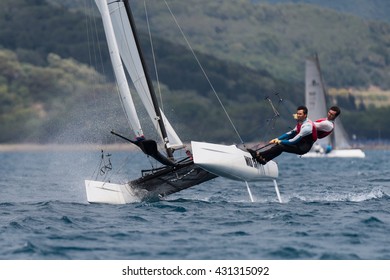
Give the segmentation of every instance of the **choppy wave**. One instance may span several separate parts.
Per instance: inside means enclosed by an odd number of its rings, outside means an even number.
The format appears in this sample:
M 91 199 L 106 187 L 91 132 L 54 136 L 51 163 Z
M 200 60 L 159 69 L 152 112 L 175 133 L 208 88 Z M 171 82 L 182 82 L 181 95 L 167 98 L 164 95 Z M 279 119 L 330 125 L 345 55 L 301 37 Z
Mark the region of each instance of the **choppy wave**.
M 292 200 L 297 199 L 306 202 L 362 202 L 377 199 L 388 199 L 390 198 L 389 194 L 386 193 L 387 189 L 379 187 L 374 187 L 373 189 L 365 191 L 351 192 L 341 193 L 333 192 L 329 192 L 321 194 L 314 194 L 310 195 L 300 194 L 293 194 L 289 196 L 283 196 L 283 202 L 287 203 Z
M 147 201 L 123 205 L 88 204 L 85 197 L 84 182 L 87 173 L 95 168 L 95 162 L 91 161 L 91 167 L 83 160 L 84 167 L 73 170 L 80 154 L 7 154 L 2 172 L 0 207 L 0 259 L 257 259 L 390 259 L 390 249 L 385 245 L 390 231 L 390 193 L 389 166 L 386 154 L 390 155 L 390 151 L 367 151 L 367 160 L 311 159 L 307 161 L 291 156 L 282 157 L 279 163 L 280 173 L 279 186 L 283 203 L 279 203 L 272 182 L 252 183 L 250 187 L 255 201 L 251 203 L 245 184 L 220 178 L 154 202 Z M 57 163 L 51 165 L 48 159 Z

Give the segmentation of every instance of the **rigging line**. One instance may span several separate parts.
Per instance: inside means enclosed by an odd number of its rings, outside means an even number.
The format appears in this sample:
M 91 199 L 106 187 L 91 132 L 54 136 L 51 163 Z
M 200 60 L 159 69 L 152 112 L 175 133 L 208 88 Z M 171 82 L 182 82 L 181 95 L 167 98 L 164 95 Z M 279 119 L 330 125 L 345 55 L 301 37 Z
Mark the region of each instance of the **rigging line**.
M 85 23 L 87 36 L 88 48 L 88 53 L 89 65 L 94 71 L 90 73 L 90 77 L 91 99 L 91 112 L 94 117 L 98 119 L 101 113 L 101 104 L 102 100 L 101 96 L 99 86 L 102 85 L 104 90 L 109 90 L 107 80 L 103 78 L 106 77 L 106 73 L 103 60 L 102 51 L 101 47 L 99 43 L 99 36 L 97 24 L 97 18 L 93 14 L 94 9 L 93 4 L 90 0 L 84 0 Z
M 211 82 L 203 67 L 200 62 L 193 49 L 182 29 L 179 24 L 177 20 L 169 6 L 166 0 L 164 0 L 165 4 L 167 7 L 171 15 L 177 26 L 188 46 L 197 63 L 206 79 L 211 88 L 213 92 L 220 104 L 223 110 L 234 130 L 240 140 L 243 145 L 245 143 L 244 142 L 235 126 L 228 113 L 226 109 L 218 95 Z
M 104 181 L 107 182 L 107 181 L 109 182 L 115 176 L 121 175 L 121 173 L 125 168 L 126 164 L 130 162 L 131 155 L 129 155 L 124 159 L 123 159 L 119 166 L 120 167 L 115 168 L 115 169 L 111 166 L 112 171 L 109 175 L 109 172 L 105 172 L 107 173 L 102 175 L 104 175 Z
M 278 98 L 278 107 L 279 109 L 281 104 L 284 105 L 284 106 L 287 111 L 289 115 L 292 115 L 292 113 L 290 109 L 288 107 L 286 103 L 283 98 L 282 98 L 278 92 L 275 92 L 275 94 Z
M 98 30 L 96 20 L 96 18 L 92 16 L 92 8 L 85 0 L 84 4 L 85 20 L 86 31 L 87 35 L 88 51 L 89 65 L 98 73 L 102 73 L 105 77 L 105 70 L 104 72 L 102 53 L 100 47 L 100 45 L 96 43 L 99 42 L 99 38 L 97 30 Z M 96 97 L 97 89 L 96 84 L 100 83 L 100 79 L 95 75 L 91 73 L 91 77 L 94 81 L 93 85 L 92 85 L 94 97 L 95 104 L 96 106 Z M 98 69 L 100 65 L 100 70 Z
M 92 177 L 96 179 L 94 180 L 97 180 L 99 175 L 100 175 L 100 172 L 99 171 L 101 167 L 102 162 L 102 158 L 96 167 L 95 170 L 92 174 Z
M 95 60 L 95 64 L 96 62 L 96 55 L 95 48 L 92 48 L 93 44 L 94 45 L 92 24 L 91 21 L 93 20 L 90 14 L 91 9 L 86 1 L 84 1 L 85 24 L 86 32 L 87 33 L 88 55 L 89 63 L 90 67 L 94 67 L 97 72 L 97 68 L 94 64 L 93 66 L 92 53 L 92 49 L 94 54 Z M 96 81 L 95 79 L 95 75 L 91 74 L 91 79 L 95 81 L 94 81 L 92 88 L 93 100 L 95 104 L 95 108 L 97 107 L 96 102 L 96 88 L 94 85 L 96 85 L 98 81 L 96 76 Z
M 274 114 L 273 118 L 279 117 L 280 115 L 278 111 L 275 107 L 272 101 L 269 97 L 268 95 L 266 98 L 268 101 L 269 102 Z
M 282 98 L 278 92 L 275 92 L 275 95 L 279 98 L 278 101 L 278 109 L 281 105 L 282 104 L 286 110 L 288 114 L 288 116 L 292 116 L 294 115 L 283 98 Z M 291 128 L 293 127 L 289 126 L 288 125 L 289 129 L 293 129 Z
M 104 181 L 107 181 L 107 178 L 109 173 L 112 169 L 112 164 L 110 158 L 111 154 L 107 153 L 108 154 L 104 154 L 104 152 L 102 149 L 100 168 L 99 172 L 101 176 L 104 176 Z
M 158 73 L 156 60 L 154 48 L 151 31 L 150 27 L 149 18 L 147 10 L 146 1 L 144 1 L 144 6 L 145 14 L 147 25 L 148 30 L 149 34 L 149 40 L 150 42 L 152 55 L 155 72 L 158 89 L 160 100 L 160 102 L 161 110 L 164 111 L 163 103 L 162 98 L 161 88 L 160 86 L 159 77 Z
M 276 121 L 277 118 L 280 117 L 280 113 L 278 111 L 275 107 L 272 101 L 268 95 L 265 99 L 268 101 L 273 111 L 274 115 L 268 120 L 272 129 L 274 128 Z
M 95 61 L 94 69 L 95 67 L 98 72 L 102 71 L 101 72 L 105 77 L 106 75 L 105 70 L 102 53 L 101 47 L 99 43 L 99 35 L 98 30 L 99 30 L 96 17 L 93 16 L 93 11 L 92 4 L 90 1 L 90 6 L 85 8 L 87 9 L 88 7 L 89 11 L 90 12 L 86 11 L 86 13 L 91 20 L 90 19 L 91 29 L 91 34 L 92 44 L 96 46 L 95 47 L 91 47 L 93 51 L 94 63 Z M 91 65 L 92 67 L 92 57 L 90 57 Z M 93 33 L 94 30 L 94 35 Z M 100 71 L 99 69 L 100 66 Z
M 96 167 L 96 168 L 92 175 L 95 179 L 96 180 L 98 180 L 98 177 L 101 176 L 106 175 L 104 176 L 104 180 L 105 180 L 107 176 L 107 172 L 103 171 L 102 173 L 102 170 L 104 170 L 105 162 L 104 152 L 103 149 L 101 150 L 100 161 Z

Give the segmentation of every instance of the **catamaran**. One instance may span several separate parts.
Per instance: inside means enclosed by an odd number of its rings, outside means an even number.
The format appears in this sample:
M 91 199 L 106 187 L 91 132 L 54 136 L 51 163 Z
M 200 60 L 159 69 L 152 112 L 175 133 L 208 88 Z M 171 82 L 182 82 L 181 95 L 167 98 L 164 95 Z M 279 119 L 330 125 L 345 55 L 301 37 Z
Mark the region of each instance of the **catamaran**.
M 305 70 L 305 103 L 308 110 L 308 117 L 313 121 L 327 116 L 327 93 L 321 71 L 318 55 L 315 55 L 314 57 L 306 59 Z M 317 140 L 311 151 L 302 157 L 335 157 L 358 158 L 364 158 L 365 154 L 361 149 L 353 148 L 352 147 L 341 122 L 338 117 L 335 122 L 335 127 L 333 132 L 330 136 Z
M 257 163 L 246 149 L 237 145 L 224 145 L 193 141 L 190 148 L 185 146 L 160 108 L 140 45 L 130 5 L 128 0 L 113 1 L 109 0 L 95 0 L 101 15 L 115 77 L 126 117 L 133 132 L 133 136 L 124 136 L 112 131 L 113 134 L 130 143 L 139 147 L 144 154 L 155 159 L 162 166 L 142 171 L 141 177 L 124 183 L 115 183 L 98 180 L 86 180 L 85 184 L 88 203 L 124 204 L 152 198 L 161 198 L 213 179 L 219 176 L 245 182 L 252 202 L 254 200 L 247 182 L 273 180 L 279 201 L 281 200 L 276 181 L 278 174 L 278 165 L 272 161 L 263 166 Z M 126 75 L 125 70 L 127 71 L 138 94 L 149 116 L 160 136 L 163 147 L 161 152 L 157 142 L 147 138 L 142 129 L 132 97 Z M 186 149 L 185 157 L 176 157 L 175 151 Z

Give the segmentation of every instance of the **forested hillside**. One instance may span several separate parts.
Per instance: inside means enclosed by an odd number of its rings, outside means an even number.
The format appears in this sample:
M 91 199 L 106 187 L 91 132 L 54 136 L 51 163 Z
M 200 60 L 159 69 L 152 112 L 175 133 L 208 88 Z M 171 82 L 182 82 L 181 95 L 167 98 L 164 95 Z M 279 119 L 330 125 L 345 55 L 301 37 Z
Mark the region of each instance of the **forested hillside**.
M 256 5 L 248 1 L 240 1 L 240 5 L 235 5 L 233 1 L 216 1 L 198 0 L 195 5 L 188 5 L 182 1 L 172 1 L 172 9 L 181 25 L 190 37 L 193 46 L 197 49 L 211 54 L 219 58 L 237 62 L 255 69 L 267 69 L 273 76 L 292 81 L 301 80 L 303 71 L 305 57 L 309 56 L 316 52 L 320 54 L 321 61 L 324 66 L 324 74 L 329 85 L 337 87 L 344 86 L 364 87 L 373 84 L 388 89 L 390 88 L 390 25 L 382 22 L 367 22 L 355 16 L 348 15 L 311 5 L 295 4 L 273 5 L 261 3 Z M 162 2 L 158 2 L 161 6 L 156 3 L 153 4 L 153 13 L 149 13 L 150 21 L 156 33 L 165 38 L 180 43 L 180 35 L 172 25 L 172 21 Z M 144 18 L 143 13 L 143 6 L 136 2 L 136 11 L 140 18 Z
M 278 3 L 299 3 L 312 4 L 332 9 L 336 11 L 357 16 L 371 20 L 380 20 L 390 22 L 390 2 L 387 0 L 325 0 L 327 1 L 321 0 L 252 0 L 255 2 Z
M 291 114 L 295 106 L 303 102 L 304 59 L 315 52 L 319 53 L 327 85 L 334 87 L 366 87 L 373 85 L 386 89 L 390 88 L 389 53 L 390 28 L 388 24 L 378 22 L 374 23 L 310 5 L 284 5 L 254 4 L 249 1 L 212 1 L 169 1 L 172 9 L 195 50 L 202 64 L 231 117 L 245 141 L 259 140 L 261 136 L 270 137 L 292 124 Z M 103 75 L 112 78 L 105 39 L 100 19 L 90 16 L 97 12 L 92 0 L 84 0 L 79 2 L 50 0 L 56 5 L 49 5 L 43 0 L 2 0 L 0 5 L 0 127 L 3 132 L 0 142 L 81 142 L 88 141 L 103 142 L 112 141 L 107 131 L 123 126 L 123 116 L 113 85 L 105 82 Z M 210 88 L 187 48 L 172 26 L 168 13 L 163 11 L 163 2 L 153 2 L 149 15 L 153 36 L 161 86 L 164 93 L 165 109 L 186 140 L 190 139 L 237 142 L 238 140 Z M 362 138 L 376 137 L 379 129 L 382 137 L 390 137 L 390 130 L 382 117 L 389 113 L 388 107 L 377 109 L 371 107 L 369 116 L 364 109 L 352 106 L 348 97 L 338 97 L 338 102 L 344 106 L 343 115 L 348 130 Z M 147 59 L 152 68 L 152 59 L 144 17 L 143 5 L 132 1 Z M 266 96 L 271 97 L 281 113 L 281 118 L 275 123 L 269 120 L 274 116 Z M 360 126 L 354 119 L 358 116 L 363 119 Z M 285 101 L 278 105 L 279 97 Z
M 106 84 L 104 78 L 93 69 L 72 59 L 61 59 L 58 55 L 51 54 L 47 57 L 47 66 L 38 66 L 21 62 L 13 52 L 0 49 L 0 128 L 2 132 L 0 136 L 0 143 L 9 142 L 30 142 L 43 143 L 58 142 L 62 143 L 71 142 L 105 142 L 104 134 L 100 130 L 105 128 L 107 132 L 111 128 L 105 124 L 107 119 L 111 119 L 113 124 L 119 123 L 120 119 L 116 121 L 116 116 L 109 113 L 120 109 L 116 102 L 111 101 L 114 97 L 117 102 L 117 97 L 114 89 Z
M 206 0 L 188 1 L 172 0 L 168 2 L 179 23 L 188 36 L 193 47 L 202 52 L 256 69 L 266 70 L 276 77 L 286 80 L 302 81 L 304 58 L 317 52 L 320 56 L 327 83 L 333 87 L 367 87 L 372 84 L 390 90 L 389 68 L 390 24 L 378 21 L 368 21 L 358 17 L 360 9 L 368 11 L 379 20 L 381 15 L 389 9 L 389 2 L 384 0 L 366 1 L 343 0 L 339 1 L 298 0 L 292 1 L 283 0 L 237 1 Z M 149 18 L 153 34 L 178 44 L 184 43 L 163 1 L 146 1 L 149 12 Z M 137 19 L 139 29 L 146 32 L 146 27 L 143 1 L 133 1 L 134 14 Z M 78 1 L 79 11 L 85 11 L 87 6 L 95 6 L 92 0 Z M 50 0 L 51 3 L 58 3 L 77 9 L 77 4 L 71 1 Z M 319 6 L 332 6 L 333 10 Z M 305 2 L 317 5 L 300 4 Z M 267 4 L 272 3 L 284 3 L 282 4 Z

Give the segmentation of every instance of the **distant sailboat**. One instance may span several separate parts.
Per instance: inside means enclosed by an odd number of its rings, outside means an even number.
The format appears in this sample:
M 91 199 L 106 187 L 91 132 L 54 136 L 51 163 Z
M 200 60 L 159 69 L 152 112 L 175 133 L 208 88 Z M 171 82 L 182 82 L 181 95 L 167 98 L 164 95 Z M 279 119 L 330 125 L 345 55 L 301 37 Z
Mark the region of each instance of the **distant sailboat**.
M 328 109 L 326 101 L 326 97 L 327 95 L 325 86 L 320 67 L 318 56 L 316 55 L 315 57 L 306 59 L 305 67 L 306 71 L 305 78 L 305 103 L 309 112 L 308 117 L 314 121 L 318 119 L 326 117 Z M 337 118 L 335 122 L 335 127 L 333 132 L 330 136 L 317 140 L 311 151 L 302 157 L 336 157 L 365 158 L 365 153 L 360 149 L 354 149 L 350 144 L 346 133 L 339 118 Z
M 201 142 L 191 141 L 192 152 L 188 149 L 185 157 L 175 159 L 174 152 L 185 147 L 177 134 L 163 113 L 158 104 L 137 37 L 137 33 L 128 0 L 113 1 L 109 0 L 95 0 L 101 14 L 114 72 L 116 78 L 123 107 L 131 128 L 136 139 L 132 140 L 126 137 L 113 132 L 112 133 L 139 147 L 143 153 L 157 160 L 163 166 L 147 170 L 143 170 L 140 178 L 124 183 L 117 183 L 95 180 L 86 180 L 85 184 L 88 202 L 95 203 L 122 204 L 135 202 L 146 198 L 155 197 L 161 198 L 215 178 L 221 176 L 234 180 L 245 181 L 250 194 L 248 182 L 267 180 L 273 180 L 280 201 L 280 198 L 275 180 L 278 176 L 278 167 L 276 163 L 271 161 L 266 165 L 257 164 L 246 149 L 232 145 L 228 146 Z M 144 135 L 131 94 L 124 69 L 126 69 L 149 116 L 160 136 L 166 152 L 160 152 L 156 141 L 147 139 Z

